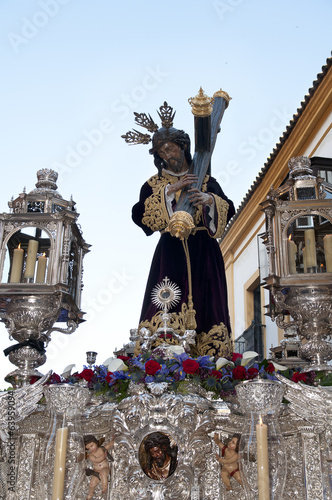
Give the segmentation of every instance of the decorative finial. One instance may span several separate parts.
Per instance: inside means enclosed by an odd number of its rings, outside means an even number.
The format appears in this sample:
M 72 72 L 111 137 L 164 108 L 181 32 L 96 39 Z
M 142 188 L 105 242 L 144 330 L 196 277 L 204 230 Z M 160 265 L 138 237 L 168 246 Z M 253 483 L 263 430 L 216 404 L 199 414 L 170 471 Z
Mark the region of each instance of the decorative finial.
M 144 134 L 134 129 L 132 130 L 134 131 L 130 131 L 120 137 L 126 140 L 124 141 L 130 145 L 143 144 L 148 144 L 151 140 L 151 136 L 148 134 Z
M 86 351 L 86 356 L 87 362 L 90 368 L 95 364 L 97 355 L 98 353 L 94 351 L 88 351 L 87 353 Z
M 157 125 L 153 120 L 151 116 L 146 114 L 147 113 L 140 113 L 134 112 L 135 118 L 135 122 L 139 125 L 145 128 L 150 132 L 155 132 L 159 129 Z
M 298 157 L 294 157 L 289 160 L 288 164 L 290 171 L 290 177 L 294 178 L 295 177 L 306 175 L 313 175 L 313 171 L 311 167 L 311 161 L 309 157 L 304 156 L 300 156 Z
M 51 169 L 43 168 L 45 169 L 38 170 L 37 173 L 38 182 L 36 184 L 36 188 L 48 189 L 56 191 L 57 187 L 56 182 L 58 177 L 58 173 Z
M 162 107 L 161 105 L 158 112 L 157 110 L 157 112 L 161 120 L 162 126 L 163 127 L 168 129 L 172 127 L 175 114 L 175 111 L 173 114 L 173 108 L 167 105 L 169 104 L 165 101 Z
M 121 136 L 129 145 L 144 144 L 148 144 L 153 138 L 148 134 L 144 134 L 135 129 L 134 129 Z M 157 112 L 161 120 L 162 127 L 168 129 L 172 127 L 175 114 L 172 107 L 168 105 L 165 100 L 164 103 Z M 158 126 L 153 120 L 151 116 L 144 113 L 140 113 L 134 112 L 135 119 L 135 123 L 140 126 L 146 128 L 149 132 L 154 133 L 158 131 Z
M 213 97 L 221 97 L 225 99 L 226 103 L 226 108 L 227 108 L 231 99 L 232 99 L 227 92 L 223 91 L 220 87 L 220 90 L 214 93 Z
M 195 225 L 192 217 L 188 212 L 184 211 L 175 211 L 172 215 L 168 224 L 166 231 L 170 232 L 171 235 L 183 240 L 187 239 L 191 233 L 192 229 L 194 229 Z
M 188 101 L 192 108 L 192 112 L 194 116 L 201 117 L 206 117 L 211 115 L 213 109 L 214 97 L 211 98 L 206 95 L 201 86 L 198 93 L 194 98 L 189 98 Z

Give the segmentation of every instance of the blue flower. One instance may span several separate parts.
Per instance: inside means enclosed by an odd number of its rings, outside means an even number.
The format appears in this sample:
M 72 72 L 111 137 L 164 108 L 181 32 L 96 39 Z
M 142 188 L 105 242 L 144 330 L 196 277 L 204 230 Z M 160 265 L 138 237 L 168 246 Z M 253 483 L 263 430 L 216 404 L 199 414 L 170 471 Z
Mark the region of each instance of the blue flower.
M 97 392 L 101 390 L 102 386 L 100 382 L 97 382 L 93 384 L 93 390 L 95 390 Z
M 141 380 L 144 375 L 142 372 L 135 371 L 129 374 L 129 375 L 132 381 L 137 382 Z
M 184 374 L 180 373 L 180 378 L 181 380 L 185 378 L 186 374 L 183 371 L 182 364 L 183 366 L 183 361 L 189 359 L 189 355 L 186 353 L 181 353 L 180 355 L 176 354 L 174 354 L 174 359 L 171 360 L 172 364 L 169 369 L 170 372 L 178 371 L 179 372 L 183 372 L 183 373 Z
M 129 377 L 127 373 L 122 371 L 117 371 L 113 373 L 113 376 L 115 380 L 125 380 L 129 379 Z
M 212 389 L 212 388 L 216 387 L 217 382 L 215 378 L 213 377 L 209 378 L 207 378 L 205 382 L 207 388 Z
M 143 371 L 144 371 L 144 369 L 145 361 L 143 364 L 141 361 L 141 355 L 137 356 L 139 357 L 133 358 L 132 359 L 132 363 L 133 365 L 138 367 L 139 368 Z
M 210 359 L 210 356 L 206 355 L 207 356 L 199 356 L 196 360 L 199 364 L 201 369 L 202 368 L 208 369 L 212 369 L 216 366 L 215 365 Z

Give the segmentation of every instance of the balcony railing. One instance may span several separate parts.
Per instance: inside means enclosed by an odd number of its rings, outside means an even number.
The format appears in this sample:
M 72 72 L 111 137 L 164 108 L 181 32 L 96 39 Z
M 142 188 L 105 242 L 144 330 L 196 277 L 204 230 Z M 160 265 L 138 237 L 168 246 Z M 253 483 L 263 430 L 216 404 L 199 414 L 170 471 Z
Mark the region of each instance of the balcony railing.
M 236 339 L 234 343 L 234 351 L 241 354 L 246 351 L 256 351 L 259 355 L 259 359 L 264 359 L 263 331 L 264 325 L 253 321 L 251 325 L 243 332 L 241 336 Z

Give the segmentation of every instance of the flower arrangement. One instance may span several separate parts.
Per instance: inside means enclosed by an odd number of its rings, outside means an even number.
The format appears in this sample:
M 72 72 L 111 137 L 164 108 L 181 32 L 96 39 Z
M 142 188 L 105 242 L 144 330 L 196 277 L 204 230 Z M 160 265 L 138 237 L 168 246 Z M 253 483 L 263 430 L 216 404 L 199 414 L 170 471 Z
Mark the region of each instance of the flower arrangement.
M 332 380 L 324 384 L 324 380 L 320 380 L 320 375 L 314 372 L 304 373 L 299 369 L 295 370 L 287 370 L 283 367 L 272 362 L 265 360 L 252 366 L 247 365 L 259 354 L 252 352 L 241 354 L 234 353 L 231 358 L 220 358 L 216 360 L 208 356 L 201 356 L 194 359 L 184 352 L 178 353 L 173 351 L 171 357 L 162 349 L 157 348 L 151 352 L 145 353 L 133 358 L 122 356 L 108 360 L 108 366 L 101 365 L 90 368 L 84 367 L 83 371 L 64 378 L 54 373 L 48 383 L 84 383 L 97 394 L 102 394 L 115 401 L 120 401 L 129 395 L 129 386 L 130 382 L 143 385 L 147 388 L 150 383 L 166 382 L 170 390 L 185 393 L 188 381 L 202 387 L 216 398 L 227 399 L 235 394 L 235 386 L 242 381 L 259 378 L 276 380 L 275 371 L 283 370 L 283 375 L 295 382 L 302 382 L 308 384 L 316 384 L 320 382 L 324 385 L 332 385 Z M 170 351 L 173 347 L 175 351 L 177 346 L 169 346 Z

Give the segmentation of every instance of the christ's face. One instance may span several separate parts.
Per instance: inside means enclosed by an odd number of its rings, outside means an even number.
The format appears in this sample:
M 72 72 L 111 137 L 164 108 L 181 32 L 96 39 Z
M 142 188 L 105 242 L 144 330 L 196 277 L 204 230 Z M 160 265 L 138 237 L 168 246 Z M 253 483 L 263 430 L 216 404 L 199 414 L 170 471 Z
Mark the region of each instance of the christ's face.
M 157 446 L 150 449 L 150 453 L 153 459 L 160 459 L 162 457 L 163 453 L 163 451 Z
M 183 167 L 184 153 L 180 146 L 173 142 L 168 142 L 162 145 L 158 150 L 159 155 L 166 164 L 168 168 L 172 170 L 173 172 L 177 173 L 181 172 Z
M 164 462 L 165 462 L 166 456 L 165 451 L 164 451 L 160 448 L 156 446 L 149 450 L 151 456 L 153 460 L 157 465 L 159 467 L 163 466 Z

